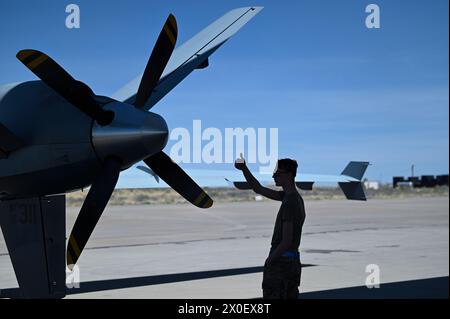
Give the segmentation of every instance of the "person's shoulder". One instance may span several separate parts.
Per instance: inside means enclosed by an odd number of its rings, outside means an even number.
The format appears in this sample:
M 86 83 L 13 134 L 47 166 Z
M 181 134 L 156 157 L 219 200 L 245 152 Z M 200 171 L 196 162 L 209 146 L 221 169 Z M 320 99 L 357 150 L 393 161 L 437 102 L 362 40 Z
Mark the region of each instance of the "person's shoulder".
M 296 190 L 296 192 L 292 192 L 292 193 L 285 194 L 285 197 L 288 199 L 294 199 L 301 198 L 300 192 L 299 194 Z
M 304 202 L 303 198 L 299 192 L 293 192 L 295 193 L 287 194 L 286 199 L 286 201 L 297 206 L 304 206 Z
M 296 202 L 299 200 L 303 201 L 302 197 L 301 196 L 298 192 L 292 192 L 294 193 L 285 194 L 283 200 L 286 202 L 291 202 L 289 203 Z

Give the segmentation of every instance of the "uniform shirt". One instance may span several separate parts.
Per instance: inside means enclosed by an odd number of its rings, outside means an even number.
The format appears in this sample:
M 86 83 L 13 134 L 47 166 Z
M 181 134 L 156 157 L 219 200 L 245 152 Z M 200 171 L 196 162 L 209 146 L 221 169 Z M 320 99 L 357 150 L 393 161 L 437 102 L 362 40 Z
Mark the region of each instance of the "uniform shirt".
M 304 203 L 302 198 L 298 192 L 285 195 L 283 191 L 283 199 L 276 220 L 272 239 L 271 244 L 273 249 L 277 247 L 281 243 L 282 239 L 283 227 L 283 222 L 288 221 L 293 222 L 293 238 L 292 243 L 287 250 L 295 252 L 298 251 L 301 239 L 302 228 L 305 220 L 305 212 Z

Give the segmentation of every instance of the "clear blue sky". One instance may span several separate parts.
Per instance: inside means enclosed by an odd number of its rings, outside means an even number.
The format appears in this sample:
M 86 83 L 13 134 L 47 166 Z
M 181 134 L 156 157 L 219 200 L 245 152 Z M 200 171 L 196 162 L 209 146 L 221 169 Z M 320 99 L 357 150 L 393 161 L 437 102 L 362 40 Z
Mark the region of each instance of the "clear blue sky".
M 0 84 L 35 79 L 34 75 L 15 59 L 16 51 L 25 48 L 35 48 L 48 53 L 75 77 L 89 84 L 97 94 L 109 95 L 143 71 L 156 38 L 168 14 L 172 11 L 178 19 L 180 44 L 232 8 L 260 4 L 266 8 L 212 56 L 209 68 L 193 73 L 152 110 L 166 117 L 169 127 L 192 127 L 192 119 L 202 119 L 203 126 L 226 127 L 279 127 L 279 155 L 296 158 L 303 173 L 338 174 L 349 160 L 367 160 L 373 163 L 366 177 L 390 181 L 393 175 L 409 175 L 410 164 L 415 164 L 417 174 L 448 174 L 449 162 L 449 100 L 448 1 L 361 1 L 353 0 L 331 1 L 181 1 L 135 1 L 75 0 L 81 10 L 81 29 L 71 31 L 65 27 L 65 7 L 70 1 L 4 1 L 0 1 Z M 381 30 L 370 30 L 365 27 L 365 6 L 374 2 L 381 7 Z M 214 169 L 229 169 L 231 165 L 214 165 Z

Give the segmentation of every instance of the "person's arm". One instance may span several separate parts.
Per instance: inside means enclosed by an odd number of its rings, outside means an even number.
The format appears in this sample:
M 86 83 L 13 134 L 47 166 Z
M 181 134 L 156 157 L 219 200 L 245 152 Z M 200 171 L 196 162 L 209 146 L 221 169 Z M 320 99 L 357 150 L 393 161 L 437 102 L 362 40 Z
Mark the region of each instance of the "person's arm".
M 284 221 L 283 223 L 282 230 L 283 228 L 282 235 L 282 240 L 278 246 L 275 249 L 269 256 L 266 261 L 266 264 L 270 264 L 281 256 L 290 246 L 292 242 L 293 238 L 294 225 L 292 221 Z
M 236 160 L 235 165 L 236 168 L 242 171 L 246 180 L 249 185 L 256 193 L 266 197 L 270 199 L 275 200 L 281 201 L 283 196 L 282 195 L 283 192 L 275 190 L 262 186 L 259 182 L 252 174 L 248 168 L 241 154 L 241 159 Z

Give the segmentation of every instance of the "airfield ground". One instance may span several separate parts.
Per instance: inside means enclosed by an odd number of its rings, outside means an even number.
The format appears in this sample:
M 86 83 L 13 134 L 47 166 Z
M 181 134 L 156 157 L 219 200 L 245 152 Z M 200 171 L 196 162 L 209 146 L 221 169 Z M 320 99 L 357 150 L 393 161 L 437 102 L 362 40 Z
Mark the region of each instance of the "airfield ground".
M 274 221 L 279 204 L 275 202 L 255 201 L 232 203 L 216 203 L 211 209 L 201 210 L 186 204 L 156 205 L 108 206 L 79 262 L 81 287 L 70 290 L 67 298 L 255 298 L 261 296 L 262 265 L 267 255 Z M 427 196 L 390 199 L 372 199 L 366 202 L 339 200 L 306 200 L 307 217 L 304 228 L 301 246 L 302 263 L 309 266 L 303 269 L 301 292 L 305 294 L 317 291 L 366 285 L 366 265 L 373 264 L 379 266 L 381 285 L 377 292 L 382 293 L 386 283 L 447 276 L 447 298 L 448 292 L 449 258 L 449 201 L 447 196 Z M 18 287 L 4 241 L 0 236 L 0 289 Z M 71 229 L 80 207 L 67 208 L 67 234 Z

